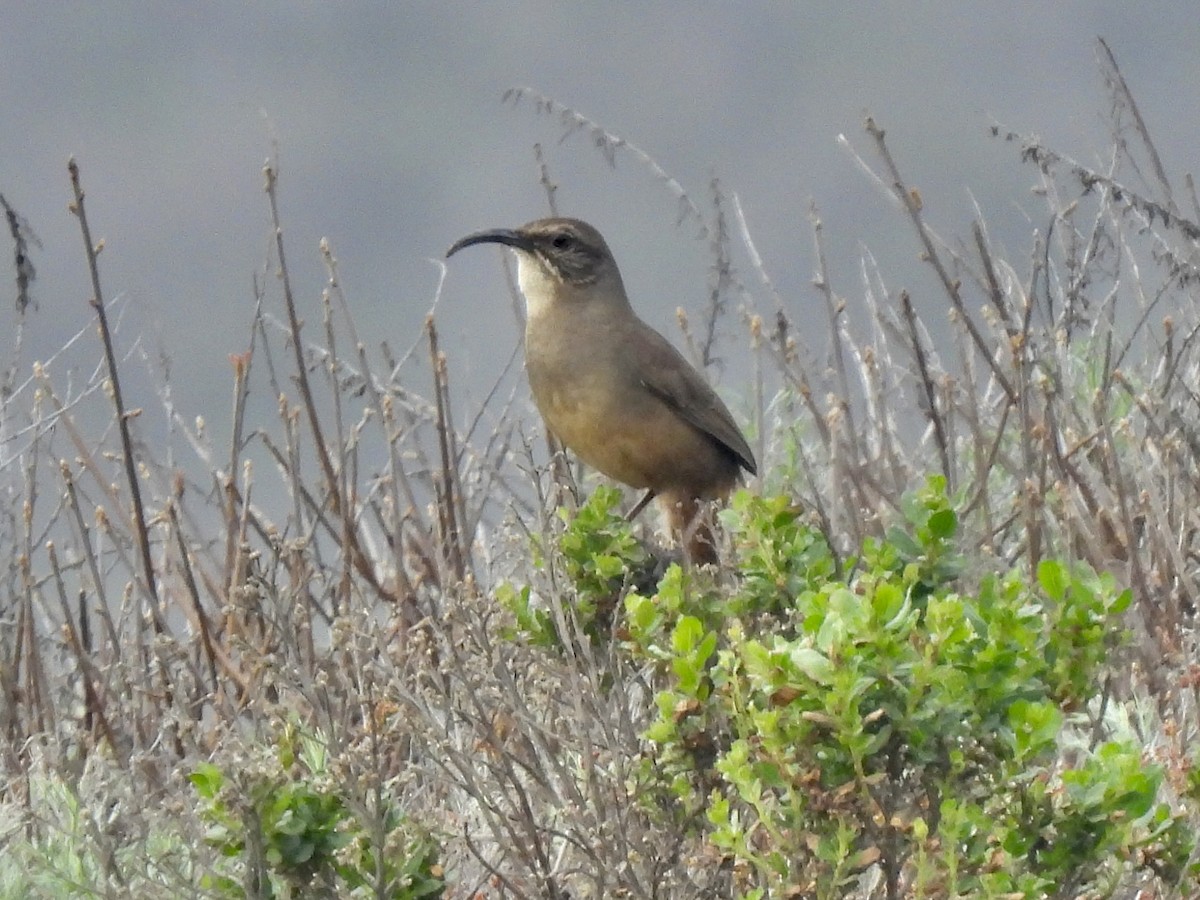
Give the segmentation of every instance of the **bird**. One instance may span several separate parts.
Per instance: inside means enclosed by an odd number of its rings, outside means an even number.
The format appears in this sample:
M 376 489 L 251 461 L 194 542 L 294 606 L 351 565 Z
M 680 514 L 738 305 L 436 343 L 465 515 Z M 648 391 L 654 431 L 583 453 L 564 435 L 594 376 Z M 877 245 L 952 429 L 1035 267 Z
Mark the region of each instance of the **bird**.
M 616 260 L 598 229 L 579 219 L 555 217 L 535 220 L 517 228 L 477 231 L 456 241 L 447 252 L 447 259 L 468 246 L 494 242 L 514 250 L 518 263 L 518 284 L 526 302 L 525 366 L 534 401 L 549 431 L 591 468 L 645 494 L 629 515 L 631 519 L 656 497 L 692 562 L 717 562 L 714 534 L 704 514 L 705 501 L 724 501 L 740 481 L 742 471 L 757 475 L 755 456 L 730 412 L 705 378 L 668 340 L 638 316 L 629 301 Z

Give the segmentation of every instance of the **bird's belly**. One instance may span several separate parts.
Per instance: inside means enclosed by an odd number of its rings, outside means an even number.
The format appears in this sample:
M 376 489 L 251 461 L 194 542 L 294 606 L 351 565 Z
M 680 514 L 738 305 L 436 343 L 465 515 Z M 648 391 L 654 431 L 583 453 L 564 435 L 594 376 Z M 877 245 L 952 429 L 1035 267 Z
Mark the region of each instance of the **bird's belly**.
M 635 488 L 650 488 L 648 474 L 640 464 L 639 439 L 621 409 L 613 409 L 602 391 L 581 386 L 572 390 L 552 390 L 538 404 L 549 429 L 586 464 L 615 479 Z
M 716 496 L 724 492 L 736 477 L 736 465 L 725 459 L 713 441 L 656 400 L 647 403 L 641 393 L 635 395 L 643 402 L 618 403 L 611 385 L 584 382 L 550 389 L 535 398 L 549 429 L 586 464 L 631 487 L 662 492 L 683 485 L 700 496 Z

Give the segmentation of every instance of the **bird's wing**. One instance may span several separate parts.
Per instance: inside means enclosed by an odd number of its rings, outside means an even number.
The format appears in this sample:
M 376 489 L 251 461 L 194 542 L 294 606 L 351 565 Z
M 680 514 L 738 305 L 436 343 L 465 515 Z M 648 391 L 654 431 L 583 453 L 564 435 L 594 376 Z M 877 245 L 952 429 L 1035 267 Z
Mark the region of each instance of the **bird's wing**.
M 752 474 L 757 474 L 757 465 L 750 447 L 727 407 L 699 372 L 691 366 L 673 345 L 651 328 L 645 327 L 630 335 L 637 347 L 631 347 L 633 358 L 638 360 L 639 376 L 643 385 L 689 423 L 717 440 L 736 457 L 740 465 Z

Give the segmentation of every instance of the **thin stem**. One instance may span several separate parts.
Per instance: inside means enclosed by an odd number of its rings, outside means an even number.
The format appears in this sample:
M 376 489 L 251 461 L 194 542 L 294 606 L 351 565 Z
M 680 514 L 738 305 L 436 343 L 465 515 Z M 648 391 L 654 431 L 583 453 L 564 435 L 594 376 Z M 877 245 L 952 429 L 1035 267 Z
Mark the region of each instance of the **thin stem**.
M 93 243 L 84 205 L 85 194 L 81 186 L 78 166 L 73 157 L 67 162 L 75 198 L 70 210 L 78 217 L 85 247 L 93 293 L 91 304 L 96 313 L 102 341 L 122 448 L 123 462 L 133 508 L 133 525 L 139 551 L 144 585 L 151 601 L 150 614 L 156 633 L 163 634 L 165 630 L 159 611 L 159 600 L 144 508 L 129 427 L 130 414 L 125 406 L 114 349 L 101 288 L 97 258 L 104 246 Z

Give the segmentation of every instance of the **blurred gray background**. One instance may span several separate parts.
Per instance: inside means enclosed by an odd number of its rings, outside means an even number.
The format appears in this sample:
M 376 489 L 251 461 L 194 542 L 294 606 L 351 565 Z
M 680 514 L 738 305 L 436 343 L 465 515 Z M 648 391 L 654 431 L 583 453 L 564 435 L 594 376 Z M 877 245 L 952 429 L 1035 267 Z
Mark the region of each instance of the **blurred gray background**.
M 989 136 L 992 121 L 1032 134 L 1089 165 L 1101 165 L 1108 145 L 1107 96 L 1096 62 L 1096 36 L 1108 39 L 1173 178 L 1193 169 L 1200 95 L 1200 21 L 1194 3 L 1085 2 L 663 3 L 27 3 L 0 3 L 0 189 L 41 240 L 22 364 L 45 357 L 93 319 L 78 223 L 68 214 L 67 157 L 74 154 L 82 169 L 93 233 L 107 242 L 101 261 L 105 293 L 129 298 L 121 343 L 138 336 L 169 354 L 175 401 L 187 418 L 202 413 L 219 429 L 229 416 L 230 354 L 245 349 L 253 304 L 252 277 L 265 261 L 271 232 L 260 166 L 278 141 L 282 213 L 298 300 L 316 338 L 324 278 L 317 241 L 330 239 L 362 335 L 404 347 L 417 337 L 438 285 L 437 260 L 454 239 L 474 229 L 518 224 L 547 213 L 532 146 L 543 144 L 562 212 L 591 220 L 608 236 L 638 310 L 673 338 L 676 306 L 702 312 L 708 278 L 706 248 L 692 225 L 677 226 L 676 199 L 629 153 L 618 153 L 614 170 L 579 132 L 560 142 L 564 129 L 529 103 L 503 104 L 505 89 L 526 85 L 584 114 L 652 155 L 708 214 L 712 177 L 739 198 L 768 271 L 798 319 L 822 320 L 808 219 L 810 201 L 822 211 L 836 290 L 852 298 L 860 293 L 859 258 L 869 248 L 893 288 L 910 288 L 923 315 L 937 318 L 944 303 L 918 260 L 912 232 L 836 141 L 841 132 L 870 156 L 861 121 L 869 111 L 887 130 L 892 152 L 942 234 L 966 234 L 978 201 L 996 242 L 1018 259 L 1027 256 L 1031 215 L 1045 215 L 1028 193 L 1037 176 L 1012 146 Z M 438 305 L 438 317 L 465 419 L 504 365 L 518 337 L 495 251 L 477 250 L 454 259 Z M 0 306 L 7 334 L 16 317 L 6 238 Z M 129 405 L 154 404 L 150 379 L 132 374 Z M 727 337 L 720 354 L 735 363 L 746 352 L 744 338 Z

